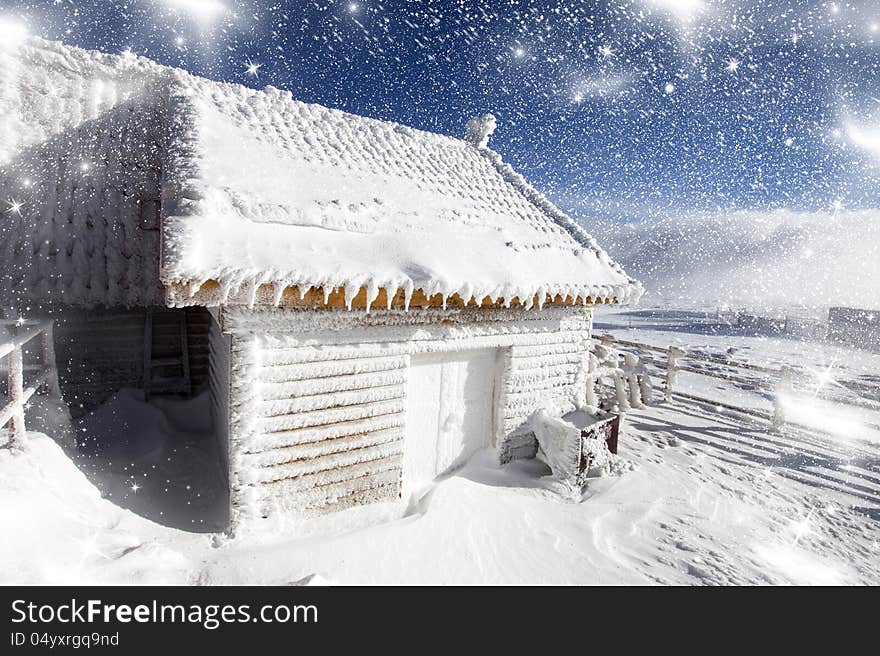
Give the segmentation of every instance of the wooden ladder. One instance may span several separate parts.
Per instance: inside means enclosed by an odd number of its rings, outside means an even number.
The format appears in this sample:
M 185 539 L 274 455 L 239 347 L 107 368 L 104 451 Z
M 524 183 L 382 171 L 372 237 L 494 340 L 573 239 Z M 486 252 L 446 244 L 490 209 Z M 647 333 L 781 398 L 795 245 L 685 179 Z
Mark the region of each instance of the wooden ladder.
M 185 309 L 159 309 L 149 308 L 146 313 L 144 331 L 143 387 L 146 400 L 152 395 L 190 395 L 192 386 L 190 371 L 187 316 Z

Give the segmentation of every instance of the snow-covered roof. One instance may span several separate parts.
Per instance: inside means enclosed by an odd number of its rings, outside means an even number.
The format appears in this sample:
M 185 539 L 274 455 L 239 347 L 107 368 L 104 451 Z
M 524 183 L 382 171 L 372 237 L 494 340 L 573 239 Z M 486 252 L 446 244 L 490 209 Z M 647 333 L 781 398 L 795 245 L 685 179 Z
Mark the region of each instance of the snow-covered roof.
M 207 80 L 130 55 L 105 55 L 32 39 L 13 50 L 0 51 L 0 71 L 13 78 L 0 89 L 0 182 L 3 196 L 24 203 L 20 211 L 3 214 L 4 262 L 0 264 L 0 292 L 63 298 L 74 304 L 133 304 L 157 302 L 164 290 L 172 304 L 279 302 L 285 290 L 322 290 L 325 300 L 334 288 L 349 305 L 359 292 L 369 305 L 383 289 L 383 298 L 408 300 L 413 291 L 477 301 L 520 298 L 526 306 L 554 297 L 585 302 L 625 302 L 641 289 L 582 229 L 533 188 L 484 144 L 495 124 L 491 118 L 470 122 L 467 140 L 434 134 L 293 100 L 290 94 L 270 87 L 262 91 Z

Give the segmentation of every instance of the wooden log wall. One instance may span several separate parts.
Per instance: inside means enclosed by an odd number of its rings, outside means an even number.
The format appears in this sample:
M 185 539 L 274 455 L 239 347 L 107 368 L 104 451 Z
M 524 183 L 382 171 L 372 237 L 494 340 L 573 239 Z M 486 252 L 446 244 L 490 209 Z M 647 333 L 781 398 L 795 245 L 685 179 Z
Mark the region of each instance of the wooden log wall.
M 123 388 L 141 388 L 143 379 L 143 360 L 145 311 L 141 309 L 97 310 L 82 311 L 65 308 L 55 314 L 56 359 L 63 398 L 75 416 L 89 411 Z
M 500 377 L 502 388 L 499 395 L 498 419 L 496 421 L 499 462 L 505 463 L 515 459 L 534 457 L 537 450 L 537 441 L 525 422 L 538 408 L 545 408 L 553 414 L 563 415 L 585 401 L 586 383 L 585 372 L 586 358 L 589 351 L 590 319 L 568 321 L 564 329 L 546 334 L 545 339 L 533 344 L 514 344 L 507 350 Z
M 234 468 L 238 483 L 243 486 L 260 485 L 261 493 L 271 507 L 303 511 L 338 509 L 372 501 L 397 499 L 400 492 L 407 356 L 384 354 L 382 347 L 361 346 L 299 347 L 271 346 L 256 338 L 234 342 L 232 433 L 240 437 Z
M 400 497 L 404 446 L 407 374 L 411 353 L 494 347 L 502 350 L 497 378 L 494 441 L 501 461 L 535 455 L 535 437 L 523 426 L 530 415 L 540 407 L 561 414 L 575 408 L 585 394 L 586 357 L 591 325 L 591 311 L 578 308 L 551 315 L 530 314 L 527 320 L 508 321 L 500 314 L 457 316 L 455 312 L 443 312 L 443 319 L 416 312 L 410 332 L 402 328 L 399 314 L 385 318 L 374 312 L 367 317 L 332 311 L 336 316 L 310 312 L 291 314 L 287 325 L 282 311 L 274 311 L 270 321 L 262 321 L 258 312 L 239 311 L 223 318 L 223 330 L 232 332 L 230 399 L 230 471 L 234 509 L 247 515 L 268 515 L 278 511 L 321 513 L 375 501 L 396 500 Z

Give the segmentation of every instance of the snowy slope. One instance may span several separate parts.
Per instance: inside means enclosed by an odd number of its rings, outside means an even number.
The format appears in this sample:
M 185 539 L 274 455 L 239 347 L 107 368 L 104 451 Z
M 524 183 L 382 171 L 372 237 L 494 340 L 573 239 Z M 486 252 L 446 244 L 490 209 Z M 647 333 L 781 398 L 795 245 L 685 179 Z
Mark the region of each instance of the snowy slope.
M 380 506 L 350 509 L 326 518 L 321 525 L 255 524 L 233 541 L 213 543 L 208 536 L 162 527 L 100 498 L 97 491 L 50 439 L 32 433 L 31 448 L 23 455 L 0 449 L 0 516 L 6 537 L 0 544 L 3 582 L 234 583 L 288 584 L 315 575 L 333 583 L 469 583 L 880 584 L 880 514 L 880 454 L 876 445 L 844 443 L 822 435 L 790 431 L 778 434 L 694 407 L 677 404 L 631 412 L 621 443 L 622 458 L 608 475 L 591 478 L 584 496 L 571 497 L 545 476 L 548 471 L 537 461 L 518 461 L 499 470 L 490 453 L 482 452 L 455 474 L 439 481 L 403 518 L 395 519 Z M 150 494 L 152 512 L 169 503 L 162 486 L 145 483 L 136 495 Z M 160 484 L 164 477 L 146 464 L 143 469 Z
M 4 526 L 5 536 L 0 543 L 0 556 L 11 564 L 0 576 L 2 584 L 166 584 L 191 582 L 193 564 L 170 544 L 179 539 L 175 532 L 143 519 L 105 499 L 53 440 L 37 433 L 30 433 L 26 451 L 20 452 L 0 448 L 0 469 L 3 479 L 0 489 L 0 522 Z M 187 541 L 208 541 L 204 536 L 191 536 Z
M 880 308 L 880 213 L 873 210 L 854 211 L 841 210 L 837 212 L 802 213 L 783 211 L 764 213 L 746 211 L 648 219 L 626 224 L 606 223 L 599 228 L 608 251 L 646 285 L 645 304 L 656 308 L 668 302 L 675 307 L 716 308 L 720 306 L 763 308 L 827 307 L 837 305 Z

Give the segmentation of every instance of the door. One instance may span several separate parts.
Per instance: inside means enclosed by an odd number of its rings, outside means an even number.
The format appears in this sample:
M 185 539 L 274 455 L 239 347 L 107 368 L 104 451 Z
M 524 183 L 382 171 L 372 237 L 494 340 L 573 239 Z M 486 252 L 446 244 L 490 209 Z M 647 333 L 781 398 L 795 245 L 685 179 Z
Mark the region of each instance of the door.
M 413 356 L 409 370 L 403 471 L 404 495 L 420 491 L 438 476 L 461 464 L 477 450 L 491 445 L 493 428 L 494 392 L 496 365 L 496 349 L 485 349 Z

